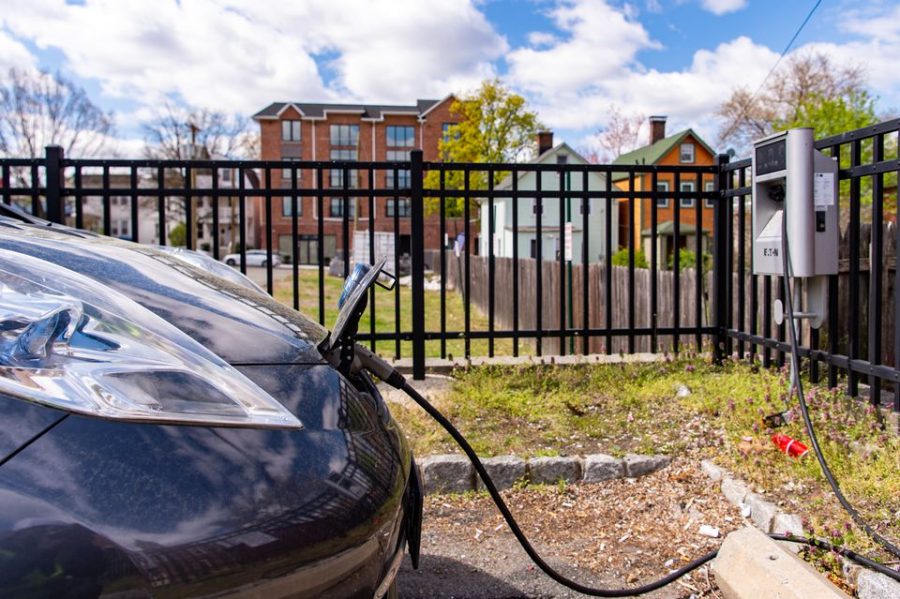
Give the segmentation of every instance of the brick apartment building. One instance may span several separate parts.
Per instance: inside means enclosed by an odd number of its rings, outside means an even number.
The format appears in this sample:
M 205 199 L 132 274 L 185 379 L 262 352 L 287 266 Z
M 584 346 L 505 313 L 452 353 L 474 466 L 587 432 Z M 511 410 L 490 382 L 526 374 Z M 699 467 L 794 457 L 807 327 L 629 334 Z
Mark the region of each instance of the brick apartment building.
M 448 126 L 459 121 L 449 113 L 454 99 L 452 95 L 440 100 L 420 100 L 409 106 L 326 104 L 287 102 L 272 103 L 252 117 L 260 126 L 262 160 L 340 161 L 408 161 L 411 149 L 422 148 L 425 161 L 439 161 L 439 142 Z M 323 217 L 323 251 L 327 261 L 342 247 L 343 200 L 339 192 L 323 199 L 323 215 L 318 214 L 316 197 L 298 195 L 298 255 L 300 263 L 316 263 L 318 248 L 318 218 Z M 409 200 L 376 196 L 374 203 L 374 231 L 394 233 L 395 209 L 399 218 L 400 254 L 411 251 Z M 280 253 L 293 259 L 291 197 L 274 200 L 271 224 L 265 222 L 265 210 L 259 210 L 257 238 L 264 243 L 266 227 L 271 225 L 274 243 Z M 349 170 L 348 187 L 361 191 L 350 203 L 351 250 L 353 231 L 369 231 L 369 200 L 365 190 L 369 188 L 369 170 Z M 409 187 L 410 171 L 399 170 L 396 183 L 393 171 L 375 170 L 374 189 L 404 188 Z M 438 249 L 441 244 L 438 214 L 425 216 L 425 249 Z M 309 169 L 297 169 L 297 186 L 301 189 L 316 189 L 316 172 Z M 323 172 L 323 187 L 338 190 L 343 189 L 342 170 Z M 283 169 L 280 173 L 272 172 L 272 187 L 291 187 L 291 169 Z M 462 219 L 447 218 L 446 232 L 451 240 L 465 227 Z

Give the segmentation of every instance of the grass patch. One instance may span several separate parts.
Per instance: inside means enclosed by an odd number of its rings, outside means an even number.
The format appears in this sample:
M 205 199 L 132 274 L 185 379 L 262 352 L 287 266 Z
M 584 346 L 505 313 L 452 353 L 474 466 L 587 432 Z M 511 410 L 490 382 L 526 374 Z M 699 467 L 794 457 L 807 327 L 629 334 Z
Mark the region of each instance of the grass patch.
M 559 366 L 481 367 L 458 372 L 450 393 L 436 402 L 466 436 L 481 456 L 513 454 L 524 456 L 605 453 L 620 455 L 628 452 L 685 455 L 698 459 L 710 457 L 780 504 L 785 511 L 804 515 L 807 531 L 866 553 L 877 553 L 875 545 L 856 529 L 833 497 L 812 453 L 797 461 L 777 450 L 761 418 L 796 404 L 786 398 L 787 373 L 737 362 L 718 366 L 699 360 L 679 360 L 646 364 Z M 851 503 L 888 538 L 900 540 L 900 439 L 895 435 L 884 432 L 874 409 L 839 392 L 807 385 L 811 415 L 826 458 Z M 451 440 L 419 408 L 393 404 L 391 409 L 408 434 L 418 455 L 457 451 Z M 797 408 L 791 410 L 794 420 L 777 430 L 810 444 Z M 826 567 L 832 558 L 823 553 L 818 557 Z
M 319 274 L 317 269 L 300 269 L 298 280 L 299 311 L 330 328 L 335 322 L 338 312 L 337 303 L 343 287 L 343 278 L 329 276 L 326 269 L 324 277 L 324 315 L 319 311 Z M 394 290 L 388 291 L 376 286 L 375 297 L 375 333 L 392 333 L 398 330 L 408 332 L 412 330 L 411 313 L 411 291 L 409 287 L 399 286 L 399 291 Z M 447 331 L 465 331 L 465 309 L 459 293 L 449 289 L 445 295 L 445 326 Z M 439 291 L 425 290 L 425 326 L 427 332 L 441 333 L 441 295 Z M 293 273 L 279 268 L 275 273 L 274 298 L 285 305 L 294 307 Z M 411 341 L 398 342 L 381 340 L 376 343 L 375 351 L 386 358 L 411 357 Z M 472 305 L 470 312 L 470 331 L 489 331 L 488 318 Z M 465 341 L 460 339 L 446 339 L 445 356 L 450 357 L 465 357 Z M 470 343 L 470 355 L 487 356 L 489 352 L 489 341 L 485 339 L 472 339 Z M 508 339 L 494 340 L 494 355 L 512 355 L 512 341 Z M 442 357 L 441 340 L 428 340 L 426 344 L 426 357 Z M 360 323 L 360 334 L 370 333 L 372 308 L 371 304 Z M 528 355 L 531 351 L 528 344 L 523 343 L 519 345 L 521 355 Z M 399 321 L 395 310 L 399 305 Z

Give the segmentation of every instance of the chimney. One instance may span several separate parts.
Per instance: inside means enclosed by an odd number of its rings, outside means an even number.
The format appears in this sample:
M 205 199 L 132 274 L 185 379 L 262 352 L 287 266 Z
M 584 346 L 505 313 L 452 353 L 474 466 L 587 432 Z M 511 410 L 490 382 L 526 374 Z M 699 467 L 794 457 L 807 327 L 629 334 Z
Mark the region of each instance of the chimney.
M 538 156 L 542 155 L 553 147 L 553 131 L 541 131 L 537 133 L 538 151 Z
M 650 130 L 650 143 L 651 145 L 665 138 L 666 121 L 667 117 L 665 116 L 649 116 Z

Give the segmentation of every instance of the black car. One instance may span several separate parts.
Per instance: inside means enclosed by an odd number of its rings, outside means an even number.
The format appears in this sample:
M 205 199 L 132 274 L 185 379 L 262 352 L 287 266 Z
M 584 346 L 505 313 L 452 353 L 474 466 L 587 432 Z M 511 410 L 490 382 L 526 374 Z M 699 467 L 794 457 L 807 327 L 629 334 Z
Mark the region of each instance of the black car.
M 247 595 L 259 597 L 378 597 L 396 593 L 394 578 L 406 548 L 417 562 L 422 490 L 408 445 L 367 373 L 342 374 L 324 358 L 330 332 L 235 276 L 228 280 L 167 251 L 68 229 L 0 218 L 0 597 L 170 597 Z

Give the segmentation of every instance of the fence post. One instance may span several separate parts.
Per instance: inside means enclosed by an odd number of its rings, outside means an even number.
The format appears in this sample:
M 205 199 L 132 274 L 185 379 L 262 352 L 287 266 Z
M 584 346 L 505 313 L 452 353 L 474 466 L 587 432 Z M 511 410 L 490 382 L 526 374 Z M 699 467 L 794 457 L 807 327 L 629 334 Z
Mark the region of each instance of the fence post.
M 62 162 L 64 158 L 64 151 L 62 147 L 57 145 L 45 146 L 46 197 L 46 214 L 49 221 L 60 224 L 65 224 L 65 201 L 62 193 L 63 181 L 63 171 Z
M 424 242 L 423 153 L 421 149 L 411 150 L 411 191 L 410 204 L 411 232 L 411 288 L 412 310 L 412 329 L 413 339 L 412 343 L 413 375 L 414 380 L 423 380 L 425 376 L 425 320 L 424 297 Z
M 727 237 L 728 228 L 726 202 L 733 201 L 726 196 L 728 180 L 728 173 L 725 169 L 729 161 L 729 155 L 720 153 L 717 158 L 718 170 L 716 180 L 717 199 L 714 205 L 713 244 L 713 290 L 714 324 L 716 329 L 713 353 L 714 360 L 719 363 L 724 359 L 725 353 L 727 318 L 727 311 L 729 303 L 727 295 L 729 291 L 728 278 L 730 274 L 727 270 L 729 245 L 732 241 Z

